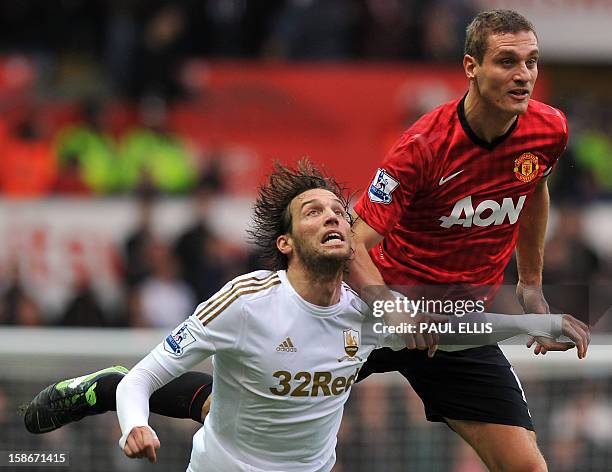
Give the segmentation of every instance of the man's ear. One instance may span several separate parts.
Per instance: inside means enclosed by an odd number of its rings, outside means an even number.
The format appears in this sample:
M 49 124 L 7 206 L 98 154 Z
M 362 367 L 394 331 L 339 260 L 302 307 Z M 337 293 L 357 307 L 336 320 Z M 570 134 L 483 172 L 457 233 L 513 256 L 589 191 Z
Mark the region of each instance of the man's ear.
M 283 254 L 287 256 L 291 254 L 293 250 L 293 243 L 292 239 L 289 235 L 285 234 L 278 237 L 276 241 L 277 249 Z
M 463 59 L 463 63 L 464 69 L 465 74 L 468 79 L 471 80 L 475 79 L 475 69 L 478 64 L 476 60 L 473 56 L 466 54 Z

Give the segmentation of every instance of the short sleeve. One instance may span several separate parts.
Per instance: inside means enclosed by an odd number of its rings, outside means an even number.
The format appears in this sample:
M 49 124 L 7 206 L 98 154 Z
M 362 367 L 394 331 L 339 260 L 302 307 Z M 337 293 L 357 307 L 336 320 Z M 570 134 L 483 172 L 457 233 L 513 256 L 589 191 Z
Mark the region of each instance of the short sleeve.
M 355 205 L 355 211 L 366 223 L 382 236 L 387 235 L 399 221 L 406 209 L 410 205 L 415 193 L 422 188 L 424 162 L 425 158 L 415 135 L 405 134 L 394 146 L 387 155 L 378 169 L 370 185 Z
M 551 152 L 551 158 L 548 164 L 546 169 L 543 174 L 544 177 L 548 177 L 557 165 L 558 160 L 565 151 L 567 147 L 569 136 L 569 131 L 568 126 L 567 119 L 563 112 L 557 109 L 554 109 L 558 116 L 561 122 L 560 131 L 560 136 L 557 147 Z

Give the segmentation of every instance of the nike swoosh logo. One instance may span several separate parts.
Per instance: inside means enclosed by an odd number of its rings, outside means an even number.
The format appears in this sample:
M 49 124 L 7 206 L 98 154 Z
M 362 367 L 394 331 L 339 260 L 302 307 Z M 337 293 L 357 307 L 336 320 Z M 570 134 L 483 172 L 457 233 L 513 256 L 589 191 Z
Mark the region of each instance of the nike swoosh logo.
M 439 186 L 441 186 L 449 181 L 464 171 L 462 170 L 459 171 L 446 177 L 442 177 L 439 182 Z

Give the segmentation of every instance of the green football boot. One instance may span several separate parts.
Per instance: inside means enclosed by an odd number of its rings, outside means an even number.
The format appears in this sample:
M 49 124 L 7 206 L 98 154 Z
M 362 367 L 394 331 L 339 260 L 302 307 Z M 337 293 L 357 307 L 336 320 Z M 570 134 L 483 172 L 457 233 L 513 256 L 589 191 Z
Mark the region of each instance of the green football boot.
M 113 366 L 81 377 L 64 380 L 46 387 L 28 404 L 22 405 L 19 409 L 24 415 L 24 421 L 26 428 L 30 433 L 39 434 L 50 432 L 72 422 L 78 421 L 84 417 L 101 413 L 100 409 L 96 408 L 97 398 L 95 389 L 99 380 L 109 375 L 126 375 L 129 371 L 123 366 Z

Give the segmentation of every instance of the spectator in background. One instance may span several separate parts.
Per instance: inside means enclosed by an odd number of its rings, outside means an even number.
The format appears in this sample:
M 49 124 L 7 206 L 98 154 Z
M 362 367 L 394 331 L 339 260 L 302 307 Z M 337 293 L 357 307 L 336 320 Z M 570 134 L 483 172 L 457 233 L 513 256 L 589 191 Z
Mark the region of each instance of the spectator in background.
M 14 197 L 34 197 L 48 194 L 53 186 L 56 174 L 56 163 L 50 140 L 46 135 L 43 124 L 39 119 L 35 110 L 31 109 L 26 111 L 25 116 L 12 127 L 8 126 L 6 132 L 0 132 L 0 193 Z
M 82 122 L 65 127 L 58 133 L 55 143 L 55 151 L 58 159 L 60 174 L 55 185 L 55 191 L 62 193 L 86 194 L 91 192 L 98 193 L 109 193 L 117 188 L 117 170 L 116 148 L 113 138 L 105 131 L 104 120 L 104 110 L 100 103 L 90 100 L 85 100 L 81 105 Z
M 558 208 L 558 222 L 556 230 L 546 245 L 547 264 L 544 270 L 544 277 L 545 283 L 556 284 L 590 284 L 599 271 L 602 264 L 596 252 L 586 241 L 582 232 L 584 225 L 582 221 L 582 213 L 579 208 L 572 205 L 566 205 Z M 572 311 L 564 307 L 564 310 Z
M 184 193 L 193 188 L 196 181 L 196 172 L 193 158 L 182 138 L 170 132 L 167 125 L 167 115 L 166 104 L 161 97 L 148 97 L 140 102 L 140 125 L 134 129 L 128 131 L 121 140 L 119 147 L 119 173 L 121 180 L 120 186 L 125 190 L 136 190 L 143 181 L 149 180 L 156 190 L 170 194 Z
M 163 2 L 160 8 L 152 10 L 152 14 L 145 22 L 134 59 L 135 60 L 132 77 L 131 97 L 142 100 L 144 97 L 156 96 L 171 102 L 183 96 L 184 91 L 179 79 L 179 75 L 187 48 L 189 37 L 186 27 L 186 15 L 184 3 L 176 2 Z
M 152 272 L 151 262 L 148 257 L 148 248 L 154 241 L 152 225 L 153 225 L 153 212 L 155 197 L 153 191 L 142 191 L 138 196 L 138 225 L 135 229 L 128 237 L 125 242 L 124 250 L 125 258 L 124 281 L 129 291 L 144 281 Z
M 180 265 L 182 277 L 191 288 L 198 300 L 208 299 L 218 288 L 223 282 L 241 270 L 243 264 L 243 260 L 237 260 L 231 246 L 219 239 L 209 227 L 209 218 L 214 217 L 211 213 L 211 202 L 212 198 L 223 194 L 223 181 L 218 161 L 214 161 L 201 178 L 193 197 L 193 224 L 179 235 L 175 243 L 174 250 Z
M 104 313 L 91 285 L 91 281 L 88 275 L 83 274 L 77 282 L 73 290 L 73 295 L 60 319 L 59 325 L 63 326 L 100 327 L 102 327 L 108 324 Z
M 543 272 L 544 283 L 549 286 L 549 301 L 553 309 L 560 309 L 564 311 L 574 313 L 587 324 L 593 325 L 598 321 L 593 305 L 594 283 L 603 265 L 598 255 L 585 239 L 583 233 L 582 211 L 573 205 L 566 205 L 559 208 L 556 230 L 546 245 L 546 265 Z
M 139 31 L 136 8 L 137 0 L 108 0 L 108 13 L 104 35 L 103 51 L 112 89 L 119 96 L 129 98 L 136 52 Z
M 180 323 L 184 318 L 184 314 L 193 311 L 196 301 L 191 290 L 179 277 L 179 271 L 178 262 L 168 246 L 157 241 L 148 246 L 146 255 L 151 263 L 152 273 L 139 285 L 134 293 L 135 298 L 132 303 L 130 317 L 130 325 L 134 327 L 149 327 L 170 328 Z
M 9 266 L 6 288 L 0 297 L 0 324 L 9 325 L 38 326 L 43 324 L 40 308 L 24 287 L 21 281 L 19 268 L 17 261 L 13 261 Z

